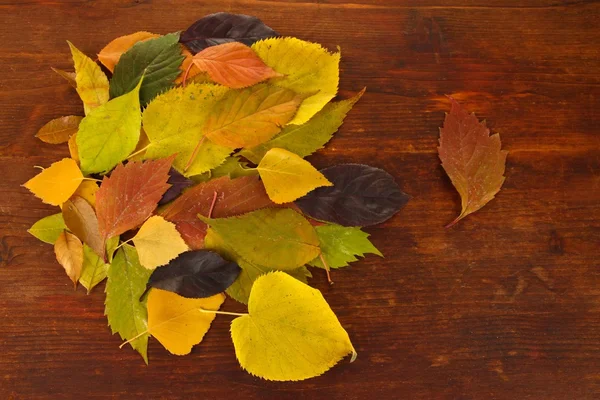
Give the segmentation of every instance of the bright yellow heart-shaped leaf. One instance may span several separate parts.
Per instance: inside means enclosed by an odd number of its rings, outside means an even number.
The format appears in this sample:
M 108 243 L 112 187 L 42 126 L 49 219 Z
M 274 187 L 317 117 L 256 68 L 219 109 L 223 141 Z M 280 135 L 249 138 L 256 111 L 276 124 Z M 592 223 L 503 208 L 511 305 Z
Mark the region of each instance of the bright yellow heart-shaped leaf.
M 167 263 L 189 249 L 173 223 L 166 221 L 162 216 L 152 216 L 143 224 L 133 239 L 132 239 L 136 247 L 141 265 L 148 269 L 154 269 Z
M 56 162 L 25 183 L 24 186 L 45 203 L 57 206 L 62 204 L 73 195 L 81 183 L 83 176 L 77 164 L 73 159 L 67 158 Z

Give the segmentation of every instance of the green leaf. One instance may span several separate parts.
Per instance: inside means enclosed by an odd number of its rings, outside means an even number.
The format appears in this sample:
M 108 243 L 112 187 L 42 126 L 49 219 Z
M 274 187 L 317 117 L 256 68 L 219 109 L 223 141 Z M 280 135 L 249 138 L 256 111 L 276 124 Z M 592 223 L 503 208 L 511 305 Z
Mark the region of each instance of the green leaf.
M 257 165 L 265 154 L 272 148 L 282 148 L 292 152 L 303 158 L 322 148 L 327 143 L 342 124 L 347 114 L 364 93 L 364 89 L 352 98 L 336 102 L 330 102 L 320 111 L 306 123 L 302 125 L 287 125 L 279 134 L 269 141 L 255 147 L 241 150 L 238 154 L 246 158 Z
M 106 286 L 105 314 L 107 318 L 113 334 L 118 332 L 123 340 L 129 340 L 141 334 L 140 337 L 130 342 L 131 346 L 142 355 L 144 361 L 148 364 L 147 351 L 148 333 L 142 333 L 147 331 L 147 318 L 146 299 L 140 300 L 140 296 L 144 293 L 148 279 L 152 272 L 141 266 L 135 248 L 126 244 L 118 250 L 108 270 L 108 280 Z
M 129 92 L 136 86 L 142 76 L 146 76 L 140 91 L 140 101 L 143 107 L 159 94 L 172 87 L 174 81 L 180 73 L 179 67 L 184 59 L 178 43 L 180 33 L 172 33 L 157 38 L 139 42 L 134 45 L 120 57 L 119 61 L 115 67 L 113 76 L 110 82 L 110 97 L 114 98 Z
M 297 268 L 312 260 L 320 254 L 318 238 L 314 229 L 308 221 L 294 210 L 287 208 L 278 209 L 266 208 L 235 217 L 215 219 L 210 219 L 199 215 L 200 219 L 211 227 L 235 253 L 248 262 L 270 268 L 282 270 L 289 270 Z
M 76 137 L 78 152 L 82 171 L 85 175 L 92 173 L 104 173 L 109 171 L 126 158 L 135 148 L 140 136 L 141 120 L 139 97 L 139 92 L 142 82 L 141 79 L 131 92 L 116 98 L 98 107 L 81 121 Z
M 252 48 L 265 63 L 279 73 L 284 74 L 283 78 L 271 79 L 276 85 L 290 89 L 298 93 L 313 93 L 302 102 L 295 116 L 289 123 L 299 125 L 306 122 L 326 105 L 337 94 L 339 79 L 339 69 L 340 53 L 331 53 L 318 44 L 305 41 L 291 37 L 271 38 L 253 43 Z
M 117 235 L 112 237 L 107 240 L 106 245 L 106 249 L 107 253 L 106 253 L 109 263 L 111 263 L 113 259 L 114 253 L 116 250 L 119 244 L 120 238 L 121 237 Z
M 84 244 L 83 249 L 83 264 L 81 276 L 79 281 L 87 290 L 89 295 L 90 292 L 95 286 L 106 278 L 109 265 L 104 262 L 90 247 Z
M 67 229 L 62 216 L 62 212 L 42 218 L 38 221 L 27 231 L 32 235 L 38 239 L 46 243 L 53 244 L 55 243 L 59 235 L 66 229 Z
M 249 297 L 254 281 L 260 276 L 266 273 L 277 270 L 248 262 L 243 259 L 230 247 L 224 241 L 213 229 L 209 229 L 206 235 L 204 244 L 206 249 L 216 251 L 225 258 L 235 262 L 239 265 L 242 270 L 235 281 L 226 291 L 229 296 L 241 303 L 248 304 Z M 283 272 L 285 272 L 304 283 L 307 283 L 307 278 L 313 276 L 305 266 Z
M 192 83 L 183 88 L 175 88 L 155 98 L 144 111 L 143 116 L 144 129 L 150 141 L 145 157 L 150 159 L 163 158 L 178 153 L 173 166 L 186 176 L 201 174 L 220 165 L 232 151 L 232 149 L 215 144 L 208 140 L 202 142 L 192 164 L 186 169 L 187 162 L 191 158 L 195 148 L 202 138 L 202 128 L 213 106 L 228 90 L 224 87 L 211 84 L 196 84 Z
M 315 227 L 320 243 L 322 254 L 330 268 L 338 268 L 346 266 L 350 263 L 358 260 L 356 256 L 364 257 L 366 253 L 376 254 L 383 257 L 382 253 L 368 240 L 369 234 L 364 232 L 358 227 L 346 227 L 334 224 L 328 224 Z M 307 264 L 315 267 L 324 268 L 319 256 Z

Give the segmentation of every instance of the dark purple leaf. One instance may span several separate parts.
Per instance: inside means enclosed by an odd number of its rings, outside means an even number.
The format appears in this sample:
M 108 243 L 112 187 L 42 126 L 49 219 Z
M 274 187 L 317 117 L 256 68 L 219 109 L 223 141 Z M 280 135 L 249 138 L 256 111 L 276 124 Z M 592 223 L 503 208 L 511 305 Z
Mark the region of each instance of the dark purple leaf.
M 173 292 L 188 298 L 202 298 L 209 297 L 226 290 L 236 279 L 241 271 L 240 267 L 236 263 L 225 260 L 217 253 L 205 250 L 198 250 L 183 253 L 166 265 L 155 269 L 148 281 L 145 294 L 150 288 L 156 288 Z
M 169 172 L 169 178 L 166 182 L 172 186 L 164 193 L 164 194 L 158 204 L 162 205 L 167 203 L 179 196 L 184 189 L 193 185 L 194 183 L 193 181 L 185 177 L 172 167 Z
M 334 185 L 329 187 L 320 187 L 294 202 L 303 212 L 314 219 L 336 223 L 345 226 L 368 226 L 384 222 L 401 209 L 409 201 L 409 196 L 402 192 L 392 176 L 382 169 L 360 164 L 342 164 L 326 168 L 320 171 Z
M 194 54 L 199 52 L 208 47 L 230 42 L 237 41 L 249 46 L 259 40 L 271 37 L 278 36 L 278 33 L 266 25 L 259 19 L 255 17 L 242 14 L 233 14 L 222 12 L 208 15 L 197 21 L 181 34 L 180 41 Z

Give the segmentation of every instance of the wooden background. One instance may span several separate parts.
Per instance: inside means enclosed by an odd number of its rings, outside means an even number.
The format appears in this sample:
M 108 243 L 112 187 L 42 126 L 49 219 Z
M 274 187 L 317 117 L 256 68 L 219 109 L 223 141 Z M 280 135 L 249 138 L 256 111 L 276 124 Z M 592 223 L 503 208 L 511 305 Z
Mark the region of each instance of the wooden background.
M 600 389 L 600 2 L 579 0 L 319 0 L 259 1 L 139 0 L 0 0 L 0 399 L 138 398 L 165 399 L 192 398 L 367 399 L 599 399 Z M 49 66 L 71 69 L 67 38 L 89 55 L 97 53 L 110 39 L 140 30 L 163 33 L 185 29 L 197 19 L 216 10 L 254 14 L 281 33 L 342 48 L 340 96 L 345 98 L 367 86 L 367 91 L 327 149 L 311 159 L 319 167 L 341 162 L 362 162 L 387 169 L 414 198 L 393 220 L 368 230 L 386 258 L 369 257 L 349 269 L 334 271 L 335 286 L 328 287 L 324 274 L 317 270 L 312 283 L 322 291 L 348 332 L 360 356 L 352 365 L 346 360 L 324 375 L 301 383 L 274 383 L 256 379 L 238 368 L 228 330 L 230 318 L 219 315 L 202 344 L 186 357 L 171 356 L 152 338 L 149 348 L 150 366 L 128 347 L 119 351 L 120 338 L 111 335 L 103 312 L 103 284 L 87 297 L 82 287 L 76 291 L 54 258 L 53 249 L 25 232 L 37 219 L 55 212 L 19 186 L 36 173 L 33 165 L 46 166 L 68 154 L 65 146 L 46 145 L 33 136 L 51 118 L 83 112 L 77 94 Z M 495 201 L 449 230 L 442 227 L 459 213 L 459 198 L 441 168 L 436 152 L 438 129 L 449 106 L 445 94 L 453 95 L 500 133 L 504 148 L 509 150 L 505 184 Z M 228 299 L 223 309 L 241 312 L 244 308 Z

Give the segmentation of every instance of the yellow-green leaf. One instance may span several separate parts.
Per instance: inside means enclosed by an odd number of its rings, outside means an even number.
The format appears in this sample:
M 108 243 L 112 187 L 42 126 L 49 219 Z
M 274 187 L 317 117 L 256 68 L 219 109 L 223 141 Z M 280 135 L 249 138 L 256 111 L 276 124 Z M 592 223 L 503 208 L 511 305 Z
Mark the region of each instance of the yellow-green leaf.
M 248 308 L 249 314 L 236 318 L 231 325 L 231 334 L 237 358 L 243 368 L 253 375 L 269 380 L 282 381 L 294 381 L 303 380 L 323 374 L 348 354 L 352 354 L 352 362 L 357 354 L 347 333 L 319 291 L 308 286 L 282 272 L 273 272 L 258 278 L 252 288 Z
M 54 244 L 59 236 L 66 228 L 61 212 L 57 214 L 51 215 L 43 218 L 38 221 L 27 231 L 32 235 L 38 239 L 46 243 Z
M 84 110 L 87 116 L 91 110 L 104 104 L 109 101 L 109 83 L 107 78 L 100 66 L 75 47 L 71 42 L 68 42 L 73 58 L 76 76 L 76 89 L 84 105 Z
M 288 123 L 294 116 L 300 104 L 307 97 L 292 90 L 267 84 L 259 84 L 246 89 L 232 90 L 225 94 L 221 100 L 214 106 L 203 128 L 204 133 L 209 140 L 220 145 L 235 148 L 256 146 L 270 139 L 281 130 L 281 127 Z
M 312 95 L 304 100 L 293 120 L 289 121 L 290 124 L 300 125 L 306 122 L 326 105 L 337 94 L 339 79 L 339 69 L 340 53 L 331 53 L 318 44 L 304 41 L 296 38 L 286 37 L 282 38 L 271 38 L 253 43 L 252 48 L 265 63 L 276 71 L 286 76 L 275 79 L 273 83 L 292 90 L 298 93 L 312 93 Z
M 56 162 L 25 183 L 24 186 L 45 203 L 57 206 L 65 202 L 76 190 L 80 184 L 83 178 L 82 173 L 74 160 L 69 158 Z
M 104 280 L 107 276 L 109 265 L 102 260 L 90 247 L 84 244 L 83 247 L 83 263 L 81 276 L 79 281 L 87 290 L 88 294 L 96 285 Z
M 211 219 L 200 216 L 198 217 L 210 226 L 236 254 L 248 262 L 274 269 L 289 270 L 297 268 L 317 257 L 320 251 L 319 246 L 319 240 L 313 227 L 304 217 L 292 209 L 286 208 L 277 209 L 271 208 L 266 208 L 238 216 L 216 219 Z
M 167 263 L 189 249 L 173 223 L 166 221 L 162 216 L 153 216 L 146 220 L 132 240 L 136 247 L 141 265 L 148 269 L 154 269 Z
M 215 317 L 215 313 L 203 313 L 200 309 L 217 311 L 225 299 L 224 295 L 220 293 L 211 297 L 197 299 L 185 298 L 175 293 L 153 288 L 150 292 L 147 303 L 148 313 L 148 332 L 154 337 L 171 353 L 177 355 L 185 355 L 190 353 L 193 346 L 201 342 Z
M 158 96 L 148 105 L 143 114 L 143 126 L 150 142 L 149 146 L 146 151 L 145 158 L 151 159 L 162 158 L 178 153 L 173 166 L 186 176 L 196 175 L 210 170 L 221 164 L 232 151 L 233 149 L 215 144 L 207 140 L 203 140 L 190 166 L 186 170 L 186 165 L 193 155 L 195 148 L 202 139 L 202 127 L 216 102 L 229 90 L 225 87 L 211 84 L 190 84 L 183 88 L 179 87 L 170 90 Z
M 87 180 L 83 180 L 74 193 L 74 195 L 80 196 L 88 202 L 91 206 L 95 208 L 96 194 L 99 188 L 95 181 Z
M 81 121 L 76 137 L 76 142 L 82 170 L 87 174 L 92 173 L 106 173 L 122 161 L 134 150 L 139 139 L 141 126 L 141 115 L 139 99 L 139 91 L 142 81 L 141 79 L 135 89 L 125 95 L 118 97 L 99 107 Z
M 291 202 L 303 196 L 318 187 L 325 186 L 330 186 L 334 185 L 318 171 L 307 161 L 290 151 L 278 148 L 273 148 L 267 152 L 259 164 L 257 168 L 265 186 L 267 193 L 272 201 L 279 204 Z

